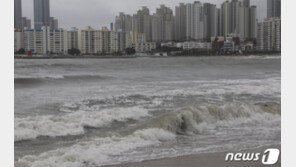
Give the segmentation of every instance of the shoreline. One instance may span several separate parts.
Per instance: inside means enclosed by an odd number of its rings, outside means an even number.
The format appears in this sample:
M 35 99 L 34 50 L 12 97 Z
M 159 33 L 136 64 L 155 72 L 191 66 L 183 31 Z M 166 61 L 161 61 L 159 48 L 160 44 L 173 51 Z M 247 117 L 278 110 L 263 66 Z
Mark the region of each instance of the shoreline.
M 278 145 L 274 145 L 264 146 L 256 148 L 245 149 L 241 150 L 233 150 L 232 153 L 239 153 L 237 152 L 244 153 L 261 153 L 260 160 L 258 161 L 250 161 L 246 162 L 242 161 L 231 162 L 227 162 L 225 161 L 225 157 L 228 152 L 205 153 L 204 153 L 189 155 L 182 156 L 170 158 L 165 158 L 150 160 L 145 160 L 141 162 L 134 162 L 126 163 L 115 165 L 110 165 L 100 166 L 103 167 L 195 167 L 199 166 L 204 167 L 255 167 L 262 167 L 267 165 L 263 165 L 261 161 L 263 152 L 267 149 L 272 148 L 276 148 L 280 150 L 281 150 L 281 144 Z M 273 165 L 268 165 L 271 167 L 281 167 L 281 155 L 280 153 L 279 159 L 277 163 Z
M 181 55 L 163 56 L 155 56 L 151 55 L 147 56 L 139 56 L 135 55 L 127 56 L 30 56 L 30 57 L 22 55 L 23 56 L 14 56 L 14 59 L 121 59 L 140 58 L 145 58 L 143 57 L 150 58 L 163 58 L 182 57 L 243 57 L 254 56 L 258 57 L 267 56 L 281 57 L 281 54 L 270 54 L 266 53 L 268 54 L 251 54 L 233 55 Z

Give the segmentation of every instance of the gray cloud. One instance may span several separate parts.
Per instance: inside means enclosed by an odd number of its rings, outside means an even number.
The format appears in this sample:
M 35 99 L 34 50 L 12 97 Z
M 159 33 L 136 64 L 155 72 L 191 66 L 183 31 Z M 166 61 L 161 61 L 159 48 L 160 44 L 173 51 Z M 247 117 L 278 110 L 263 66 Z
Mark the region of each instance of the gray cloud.
M 59 26 L 63 28 L 68 29 L 75 26 L 79 28 L 83 28 L 89 25 L 96 28 L 100 28 L 102 26 L 109 26 L 110 23 L 114 21 L 115 16 L 120 12 L 124 12 L 129 14 L 133 14 L 142 6 L 148 6 L 151 12 L 155 12 L 156 8 L 161 4 L 164 4 L 174 9 L 177 4 L 181 2 L 188 3 L 194 2 L 194 0 L 50 0 L 51 8 L 51 16 L 56 17 L 59 21 Z M 258 10 L 258 19 L 261 20 L 266 16 L 266 0 L 251 0 L 252 4 L 257 6 Z M 33 0 L 23 0 L 22 4 L 23 6 L 23 16 L 31 18 L 33 23 Z M 219 5 L 225 0 L 199 0 L 202 2 L 208 2 Z

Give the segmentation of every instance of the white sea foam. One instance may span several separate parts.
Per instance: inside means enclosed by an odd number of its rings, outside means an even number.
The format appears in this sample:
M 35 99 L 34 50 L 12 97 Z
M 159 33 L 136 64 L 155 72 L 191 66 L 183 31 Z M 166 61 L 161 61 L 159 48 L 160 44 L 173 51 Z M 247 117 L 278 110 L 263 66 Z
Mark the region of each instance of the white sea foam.
M 39 155 L 32 155 L 26 156 L 18 160 L 15 164 L 16 167 L 43 167 L 47 166 L 54 167 L 80 167 L 84 165 L 94 166 L 110 164 L 115 162 L 116 156 L 135 149 L 141 147 L 156 146 L 160 144 L 165 141 L 173 140 L 176 136 L 172 133 L 161 129 L 153 128 L 135 131 L 133 134 L 123 137 L 119 136 L 115 136 L 104 138 L 99 138 L 91 141 L 81 142 L 74 145 L 70 147 L 58 149 L 53 151 L 46 152 Z
M 36 116 L 32 116 L 24 118 L 15 118 L 15 141 L 30 139 L 34 139 L 40 136 L 49 136 L 54 137 L 59 136 L 74 135 L 83 134 L 85 131 L 84 126 L 95 127 L 99 127 L 107 125 L 115 121 L 124 121 L 128 119 L 133 119 L 137 120 L 143 117 L 149 116 L 148 111 L 142 108 L 138 107 L 131 107 L 129 108 L 118 108 L 106 109 L 98 111 L 78 111 L 73 113 L 69 113 L 64 115 L 56 115 Z
M 161 96 L 165 97 L 165 96 L 188 95 L 206 95 L 208 96 L 215 95 L 236 94 L 234 95 L 247 94 L 254 95 L 273 96 L 280 97 L 280 78 L 274 77 L 275 78 L 263 79 L 265 80 L 259 79 L 250 79 L 228 80 L 204 81 L 195 80 L 189 81 L 169 81 L 159 82 L 152 85 L 153 89 L 147 89 L 146 86 L 138 85 L 134 85 L 130 86 L 125 84 L 125 87 L 114 87 L 115 92 L 124 92 L 125 89 L 130 91 L 121 95 L 124 96 L 135 94 L 139 94 L 138 90 L 142 90 L 140 94 L 148 97 L 155 96 Z
M 199 134 L 206 130 L 215 130 L 215 133 L 220 133 L 216 129 L 218 126 L 236 128 L 234 127 L 247 128 L 242 131 L 253 130 L 247 127 L 252 124 L 263 124 L 268 127 L 269 123 L 280 122 L 280 105 L 272 102 L 267 102 L 265 103 L 258 103 L 254 105 L 250 104 L 243 104 L 237 103 L 220 106 L 201 107 L 197 108 L 191 107 L 185 108 L 162 116 L 156 119 L 152 119 L 151 122 L 147 122 L 147 125 L 139 126 L 139 130 L 137 130 L 131 134 L 119 136 L 119 135 L 103 138 L 98 138 L 91 140 L 80 142 L 72 146 L 46 152 L 39 155 L 28 155 L 21 158 L 15 162 L 15 167 L 42 167 L 46 166 L 55 167 L 68 167 L 95 166 L 108 165 L 114 163 L 118 163 L 135 161 L 132 156 L 126 157 L 121 156 L 131 152 L 137 156 L 137 148 L 144 148 L 161 145 L 164 142 L 175 139 L 177 134 L 183 130 L 190 132 L 197 130 Z M 268 135 L 264 129 L 261 129 L 264 136 Z M 237 125 L 246 124 L 247 126 L 239 126 Z M 181 154 L 178 151 L 173 154 Z
M 236 103 L 226 104 L 222 106 L 212 106 L 192 107 L 188 107 L 163 115 L 160 117 L 152 120 L 151 122 L 147 123 L 146 127 L 151 127 L 160 128 L 174 132 L 179 133 L 185 133 L 190 132 L 203 133 L 204 130 L 213 130 L 219 127 L 233 127 L 237 125 L 255 123 L 269 122 L 275 120 L 280 122 L 280 104 L 272 102 L 265 102 L 267 103 L 248 104 L 240 103 Z

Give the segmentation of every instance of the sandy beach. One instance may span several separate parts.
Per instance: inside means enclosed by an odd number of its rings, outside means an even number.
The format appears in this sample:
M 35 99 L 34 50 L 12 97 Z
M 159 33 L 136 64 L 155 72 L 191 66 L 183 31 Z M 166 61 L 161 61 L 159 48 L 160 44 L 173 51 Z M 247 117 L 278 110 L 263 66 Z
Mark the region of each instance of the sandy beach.
M 141 162 L 132 163 L 128 163 L 119 165 L 103 166 L 106 167 L 261 167 L 266 166 L 261 163 L 261 158 L 259 161 L 253 162 L 225 162 L 225 160 L 226 152 L 220 152 L 218 153 L 200 153 L 202 154 L 184 156 L 172 158 L 168 158 L 153 160 L 149 160 Z M 266 146 L 258 148 L 249 149 L 241 151 L 235 151 L 232 153 L 256 153 L 258 152 L 263 153 L 266 149 L 271 148 L 276 148 L 281 150 L 281 145 L 275 145 L 273 146 Z M 279 158 L 278 162 L 274 165 L 268 165 L 271 167 L 280 167 L 281 165 L 281 158 Z

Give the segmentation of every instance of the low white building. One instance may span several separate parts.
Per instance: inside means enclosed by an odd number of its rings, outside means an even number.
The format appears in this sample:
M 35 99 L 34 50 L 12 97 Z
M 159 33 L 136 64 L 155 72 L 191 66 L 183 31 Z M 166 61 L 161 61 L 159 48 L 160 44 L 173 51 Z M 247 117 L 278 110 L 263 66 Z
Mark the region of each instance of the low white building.
M 127 39 L 130 41 L 126 42 L 130 44 L 126 47 L 133 47 L 136 51 L 137 52 L 148 52 L 156 49 L 156 43 L 154 42 L 147 42 L 146 39 L 146 35 L 143 33 L 138 33 L 135 31 L 130 31 L 129 36 Z
M 143 43 L 137 43 L 135 47 L 136 52 L 148 52 L 156 49 L 156 43 L 154 42 L 147 42 Z
M 181 45 L 184 50 L 197 49 L 211 49 L 212 46 L 211 43 L 205 42 L 184 42 L 182 43 L 181 44 Z
M 216 40 L 218 41 L 216 42 L 221 42 L 225 40 L 225 37 L 223 36 L 217 36 L 215 37 L 211 37 L 211 42 L 215 41 Z

